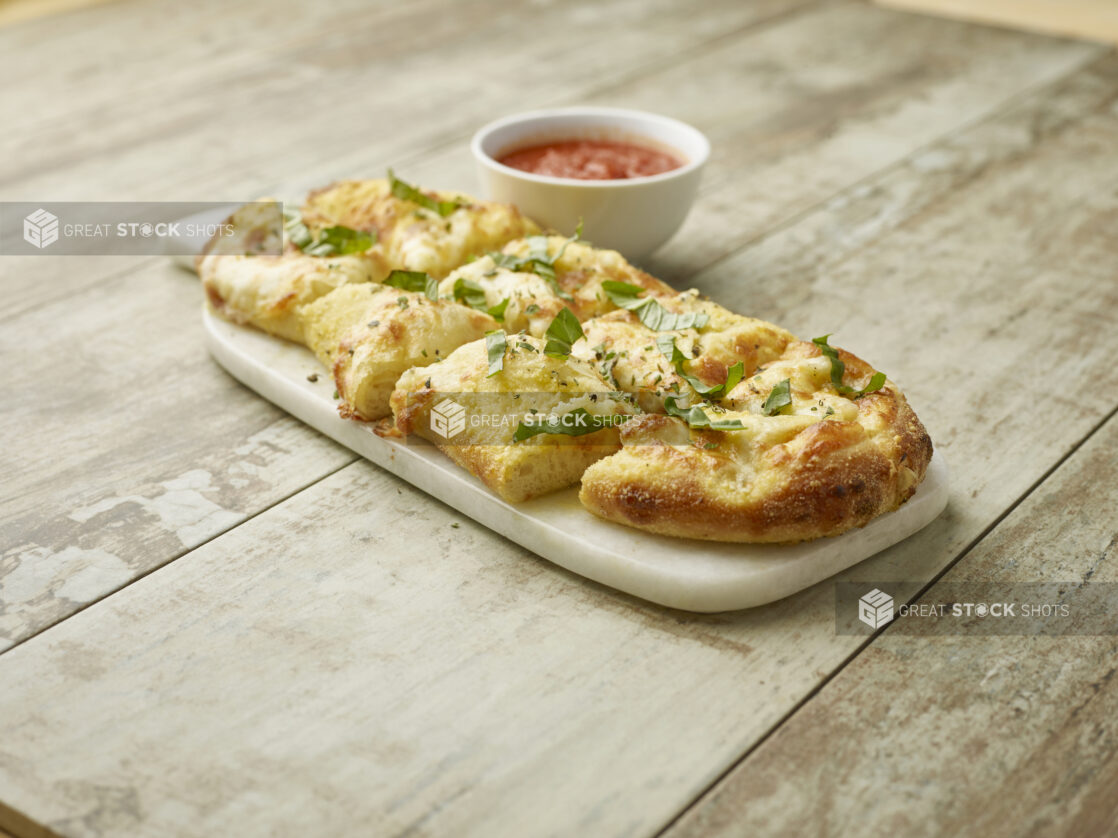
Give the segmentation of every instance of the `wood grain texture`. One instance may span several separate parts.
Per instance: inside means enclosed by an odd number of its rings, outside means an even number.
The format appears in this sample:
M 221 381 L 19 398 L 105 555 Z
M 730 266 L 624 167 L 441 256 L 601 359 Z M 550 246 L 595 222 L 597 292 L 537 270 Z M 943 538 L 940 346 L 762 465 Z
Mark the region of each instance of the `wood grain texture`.
M 151 10 L 106 19 L 105 27 L 155 26 L 153 39 L 127 55 L 126 68 L 106 67 L 82 108 L 121 108 L 111 127 L 121 133 L 117 154 L 77 161 L 51 157 L 53 144 L 64 147 L 58 103 L 29 106 L 32 118 L 8 139 L 12 155 L 29 153 L 38 166 L 8 166 L 9 190 L 24 196 L 69 188 L 135 198 L 172 190 L 184 197 L 201 197 L 208 182 L 238 189 L 299 170 L 299 179 L 377 171 L 408 147 L 435 148 L 412 158 L 407 171 L 428 182 L 471 189 L 473 167 L 463 139 L 441 147 L 445 137 L 517 103 L 584 100 L 667 110 L 697 123 L 717 141 L 705 194 L 683 233 L 650 267 L 683 286 L 699 270 L 853 183 L 897 162 L 950 129 L 1003 107 L 1007 98 L 1063 74 L 1099 53 L 1099 48 L 918 18 L 851 3 L 815 4 L 770 1 L 743 11 L 741 4 L 713 3 L 700 18 L 670 8 L 642 37 L 605 27 L 600 9 L 544 9 L 505 20 L 487 5 L 440 27 L 426 46 L 495 93 L 444 109 L 453 119 L 434 119 L 422 109 L 435 106 L 416 91 L 433 77 L 432 58 L 401 56 L 394 46 L 425 12 L 339 5 L 299 23 L 262 19 L 238 51 L 223 28 L 211 42 L 169 37 Z M 47 332 L 58 337 L 13 372 L 12 491 L 22 496 L 3 512 L 10 535 L 0 566 L 0 649 L 35 632 L 339 466 L 341 453 L 319 459 L 325 444 L 282 422 L 290 456 L 244 487 L 229 487 L 224 468 L 240 468 L 236 450 L 279 418 L 267 405 L 242 403 L 258 417 L 249 434 L 228 438 L 212 432 L 214 417 L 203 408 L 220 403 L 229 386 L 198 351 L 190 285 L 159 261 L 83 260 L 89 270 L 75 271 L 71 260 L 25 257 L 7 262 L 4 347 L 14 353 Z M 261 96 L 251 55 L 273 67 L 283 54 L 292 68 L 328 59 L 311 48 L 324 40 L 337 47 L 321 71 L 329 86 L 376 97 L 372 109 L 394 126 L 321 161 L 316 153 L 361 128 L 346 123 L 340 139 L 309 114 L 282 130 L 268 120 L 290 119 L 289 97 Z M 474 52 L 481 36 L 514 52 L 514 28 L 531 24 L 557 28 L 569 62 L 591 64 L 563 77 L 567 88 L 534 64 L 517 75 L 520 87 L 504 87 L 513 58 Z M 243 110 L 250 91 L 260 100 L 242 117 L 265 133 L 229 138 L 229 119 L 189 119 L 189 129 L 164 135 L 149 122 L 190 107 L 204 91 L 215 114 Z M 203 524 L 188 531 L 174 516 L 153 508 L 156 497 L 176 497 L 184 479 Z M 192 160 L 193 168 L 167 167 L 168 144 L 189 142 L 200 148 L 237 146 L 235 155 Z M 128 397 L 135 410 L 126 426 L 106 406 L 124 380 L 155 384 Z M 756 311 L 753 301 L 736 298 L 740 286 L 733 268 L 704 286 L 718 297 Z M 174 446 L 163 446 L 152 422 L 176 408 L 183 438 Z M 124 96 L 114 89 L 126 71 L 148 71 L 164 81 Z M 110 489 L 90 467 L 124 453 L 130 463 Z M 57 354 L 73 344 L 70 334 L 80 334 L 93 359 L 59 369 Z M 267 167 L 240 166 L 236 156 L 271 142 Z M 670 63 L 648 60 L 650 38 L 676 54 Z M 88 34 L 62 27 L 58 41 L 74 50 Z M 38 453 L 46 439 L 56 440 L 59 456 L 44 466 Z M 63 81 L 52 66 L 43 82 L 48 92 Z M 619 44 L 602 56 L 601 40 L 611 34 Z M 25 91 L 4 91 L 19 106 Z M 369 94 L 369 79 L 376 74 L 384 81 Z M 629 6 L 620 3 L 613 11 L 622 20 Z M 242 427 L 231 415 L 219 427 Z M 138 122 L 129 115 L 143 102 Z M 896 48 L 874 52 L 879 42 Z
M 1114 835 L 1118 830 L 1118 681 L 1115 677 L 1118 641 L 1114 636 L 982 636 L 975 617 L 951 636 L 907 636 L 888 629 L 692 809 L 667 836 L 800 835 L 1012 836 Z M 1118 419 L 1112 418 L 920 601 L 940 603 L 939 588 L 962 581 L 1011 592 L 1014 585 L 1042 580 L 1065 580 L 1070 591 L 1086 583 L 1114 585 L 1118 580 L 1113 559 L 1118 548 Z M 1080 617 L 1073 604 L 1068 620 L 1073 626 Z
M 0 782 L 6 804 L 65 834 L 184 834 L 188 829 L 236 831 L 265 817 L 278 834 L 363 834 L 375 823 L 386 834 L 650 834 L 669 822 L 856 650 L 861 638 L 834 636 L 832 587 L 824 584 L 765 609 L 706 617 L 671 613 L 610 593 L 548 565 L 362 463 L 355 463 L 0 657 L 0 682 L 18 685 L 0 696 L 0 718 L 8 720 L 0 749 Z M 1107 269 L 1118 205 L 1118 119 L 1114 59 L 1108 56 L 1072 78 L 1032 94 L 993 119 L 954 134 L 705 272 L 697 283 L 718 298 L 809 335 L 835 329 L 852 349 L 876 361 L 905 385 L 954 471 L 955 489 L 949 513 L 923 532 L 856 569 L 857 578 L 928 580 L 987 529 L 1118 403 L 1118 299 Z M 1037 385 L 1058 370 L 1061 389 L 1042 394 L 1059 421 L 1043 422 Z M 780 250 L 791 255 L 795 281 L 763 267 Z
M 131 274 L 11 322 L 0 332 L 0 355 L 30 361 L 11 367 L 5 387 L 4 421 L 0 428 L 5 494 L 0 519 L 5 537 L 0 550 L 0 651 L 188 550 L 354 459 L 353 455 L 250 393 L 213 364 L 202 347 L 197 281 L 165 263 L 142 274 Z
M 25 356 L 6 383 L 8 420 L 3 427 L 7 496 L 0 517 L 6 536 L 0 551 L 0 651 L 236 524 L 354 458 L 233 384 L 206 358 L 200 338 L 198 284 L 160 259 L 98 259 L 75 260 L 27 257 L 4 261 L 5 319 L 0 341 L 5 357 Z M 1 92 L 29 116 L 0 141 L 34 165 L 0 165 L 4 194 L 98 197 L 130 198 L 203 189 L 207 176 L 233 190 L 261 181 L 261 170 L 239 164 L 237 154 L 268 154 L 267 177 L 313 168 L 339 138 L 335 128 L 303 115 L 284 131 L 269 119 L 291 120 L 290 95 L 274 97 L 261 89 L 253 55 L 273 67 L 320 63 L 324 86 L 376 98 L 368 110 L 394 130 L 379 130 L 365 142 L 352 133 L 346 142 L 379 171 L 406 150 L 440 142 L 438 138 L 526 95 L 541 102 L 598 84 L 600 75 L 635 78 L 653 64 L 639 38 L 661 38 L 666 51 L 687 49 L 806 6 L 796 0 L 768 0 L 757 5 L 711 2 L 708 15 L 697 19 L 665 4 L 661 23 L 639 36 L 590 4 L 510 16 L 511 8 L 495 4 L 474 5 L 468 14 L 445 15 L 420 52 L 401 46 L 433 7 L 334 5 L 319 19 L 301 5 L 294 22 L 270 8 L 236 51 L 224 27 L 213 32 L 216 43 L 187 39 L 193 17 L 177 35 L 146 6 L 133 17 L 107 6 L 103 26 L 75 32 L 63 23 L 53 49 L 66 45 L 86 62 L 86 46 L 110 30 L 123 39 L 146 26 L 155 31 L 117 66 L 110 46 L 98 82 L 68 93 L 67 120 L 105 112 L 109 130 L 122 132 L 108 157 L 92 146 L 85 157 L 52 157 L 52 147 L 73 151 L 72 121 L 62 122 L 64 103 L 25 102 L 26 90 Z M 533 65 L 509 82 L 517 33 L 530 23 L 561 31 L 537 59 L 552 60 L 564 49 L 575 70 L 558 76 Z M 435 70 L 444 60 L 472 71 L 455 75 L 454 84 L 494 85 L 494 95 L 468 97 L 455 109 Z M 153 126 L 205 95 L 214 113 L 166 136 Z M 168 166 L 167 142 L 237 153 L 191 159 L 195 169 Z M 228 111 L 256 126 L 252 151 L 229 137 Z M 49 65 L 36 89 L 47 94 L 76 72 Z M 118 90 L 127 73 L 147 70 L 166 83 Z M 251 95 L 274 112 L 246 112 L 241 98 Z M 23 41 L 8 39 L 15 59 L 31 55 Z M 292 143 L 291 130 L 310 128 L 312 133 Z M 296 162 L 285 158 L 287 143 L 302 156 Z M 333 158 L 333 174 L 354 174 Z M 357 117 L 344 130 L 368 131 Z M 631 8 L 623 3 L 614 7 L 621 20 Z M 615 49 L 601 49 L 605 37 L 615 38 Z M 455 117 L 433 118 L 430 107 Z
M 882 5 L 914 12 L 947 16 L 970 21 L 1027 29 L 1047 34 L 1082 38 L 1089 40 L 1118 42 L 1118 7 L 1110 0 L 875 0 Z
M 434 0 L 405 3 L 225 3 L 216 0 L 184 6 L 166 1 L 106 6 L 82 27 L 33 22 L 0 33 L 0 54 L 12 73 L 0 96 L 0 109 L 22 115 L 14 129 L 0 134 L 0 197 L 6 200 L 170 200 L 244 201 L 293 180 L 315 186 L 340 176 L 382 176 L 389 165 L 406 174 L 412 161 L 451 142 L 460 142 L 483 123 L 516 110 L 582 101 L 598 89 L 643 76 L 707 46 L 817 5 L 817 0 L 709 0 L 700 15 L 670 0 L 523 4 L 504 0 L 463 3 Z M 59 298 L 128 267 L 128 261 L 103 258 L 93 271 L 74 272 L 61 260 L 25 257 L 6 275 L 1 317 Z M 75 136 L 74 125 L 99 126 Z M 630 25 L 635 16 L 651 22 L 644 27 Z
M 697 19 L 676 4 L 643 13 L 660 24 L 636 37 L 630 27 L 612 29 L 633 10 L 626 4 L 604 5 L 597 14 L 571 9 L 567 18 L 507 16 L 557 32 L 564 66 L 588 64 L 594 74 L 563 73 L 564 90 L 553 79 L 557 50 L 511 66 L 519 48 L 489 16 L 476 19 L 477 33 L 455 29 L 467 45 L 449 39 L 433 41 L 428 48 L 488 93 L 435 104 L 432 117 L 422 91 L 436 68 L 412 66 L 375 40 L 363 55 L 358 45 L 373 38 L 363 17 L 330 38 L 350 45 L 318 82 L 370 101 L 369 110 L 393 131 L 370 130 L 360 120 L 319 122 L 312 111 L 290 125 L 292 91 L 261 98 L 257 76 L 223 78 L 217 91 L 174 75 L 177 94 L 159 106 L 154 99 L 136 116 L 121 113 L 121 150 L 115 155 L 98 155 L 79 181 L 48 159 L 52 142 L 71 148 L 70 136 L 56 139 L 28 132 L 26 144 L 11 152 L 33 163 L 14 170 L 21 179 L 0 189 L 15 196 L 231 199 L 252 197 L 290 179 L 309 185 L 341 176 L 382 173 L 386 165 L 457 188 L 477 188 L 466 142 L 472 130 L 486 120 L 525 107 L 586 102 L 651 108 L 690 120 L 717 141 L 706 187 L 718 191 L 703 200 L 681 235 L 652 266 L 677 282 L 796 214 L 964 124 L 989 115 L 1013 96 L 1063 75 L 1103 51 L 1098 47 L 905 15 L 855 3 L 769 2 L 762 4 L 713 4 Z M 19 311 L 102 275 L 59 271 L 49 260 L 26 258 L 0 311 Z M 173 131 L 155 130 L 147 123 L 190 108 L 204 89 L 206 114 L 192 115 Z M 275 71 L 284 77 L 310 58 L 305 47 Z M 407 18 L 379 38 L 405 39 Z M 649 60 L 651 44 L 659 43 L 672 60 Z M 167 160 L 191 155 L 191 167 L 167 167 Z M 517 79 L 506 94 L 490 77 Z M 600 29 L 612 36 L 610 50 L 602 49 Z M 251 165 L 238 163 L 242 153 L 253 153 Z M 491 47 L 475 55 L 477 40 Z M 453 165 L 436 165 L 445 156 Z

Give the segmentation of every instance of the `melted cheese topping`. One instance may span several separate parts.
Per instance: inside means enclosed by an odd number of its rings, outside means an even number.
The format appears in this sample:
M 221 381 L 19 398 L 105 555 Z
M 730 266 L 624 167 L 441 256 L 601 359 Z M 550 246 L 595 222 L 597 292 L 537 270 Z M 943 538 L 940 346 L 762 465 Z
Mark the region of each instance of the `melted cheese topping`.
M 543 336 L 554 317 L 565 307 L 569 307 L 580 321 L 616 309 L 601 286 L 605 280 L 622 281 L 645 288 L 651 296 L 675 295 L 670 287 L 632 266 L 616 251 L 598 249 L 582 242 L 571 242 L 560 236 L 513 240 L 503 248 L 503 253 L 522 258 L 541 250 L 540 243 L 545 242 L 548 258 L 554 260 L 555 284 L 530 270 L 518 271 L 498 266 L 489 255 L 454 270 L 440 285 L 440 295 L 451 297 L 456 281 L 465 280 L 483 290 L 489 307 L 509 302 L 503 316 L 506 329 L 511 332 L 523 330 L 534 336 Z
M 502 369 L 490 376 L 488 352 L 485 339 L 462 346 L 443 361 L 423 369 L 412 369 L 401 376 L 390 401 L 398 429 L 405 433 L 414 433 L 436 443 L 445 453 L 506 500 L 517 502 L 577 483 L 586 467 L 620 448 L 616 426 L 581 435 L 539 434 L 516 442 L 514 436 L 519 426 L 537 416 L 563 417 L 580 408 L 595 415 L 632 414 L 635 408 L 617 396 L 590 365 L 573 358 L 559 359 L 544 355 L 545 342 L 529 335 L 507 335 Z M 449 401 L 464 411 L 464 426 L 449 438 L 432 429 L 431 410 Z
M 419 204 L 393 197 L 387 179 L 342 181 L 311 193 L 302 210 L 304 224 L 314 233 L 333 224 L 376 234 L 376 242 L 371 250 L 380 252 L 389 268 L 425 272 L 436 278 L 442 278 L 472 257 L 498 249 L 510 240 L 537 232 L 537 226 L 511 205 L 483 201 L 460 193 L 424 189 L 424 194 L 437 201 L 457 201 L 461 205 L 446 217 Z
M 752 374 L 761 364 L 778 358 L 792 338 L 790 334 L 766 322 L 735 314 L 716 304 L 700 298 L 695 290 L 658 300 L 665 309 L 678 314 L 704 314 L 710 319 L 703 328 L 656 332 L 643 325 L 634 313 L 622 310 L 585 322 L 583 328 L 586 338 L 575 345 L 574 354 L 583 359 L 597 361 L 603 370 L 610 370 L 617 388 L 636 394 L 642 408 L 648 412 L 664 412 L 664 398 L 682 396 L 685 403 L 694 403 L 703 399 L 657 347 L 657 339 L 668 334 L 675 339 L 675 345 L 685 357 L 683 371 L 709 387 L 725 382 L 730 367 L 740 361 L 747 376 Z
M 303 314 L 308 344 L 323 364 L 332 371 L 339 395 L 349 413 L 370 421 L 389 414 L 389 396 L 397 380 L 406 370 L 425 367 L 449 356 L 458 347 L 482 336 L 499 325 L 487 314 L 447 301 L 431 301 L 424 295 L 377 284 L 341 287 L 306 307 Z

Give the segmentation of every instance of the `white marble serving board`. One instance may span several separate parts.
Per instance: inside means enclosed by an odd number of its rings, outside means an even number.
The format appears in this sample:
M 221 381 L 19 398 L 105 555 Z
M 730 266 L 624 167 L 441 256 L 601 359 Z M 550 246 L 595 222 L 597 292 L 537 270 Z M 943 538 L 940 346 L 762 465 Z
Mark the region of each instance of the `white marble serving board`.
M 938 516 L 947 503 L 947 471 L 941 454 L 934 455 L 924 482 L 905 505 L 862 528 L 840 536 L 792 545 L 754 545 L 724 544 L 656 536 L 596 518 L 579 504 L 576 487 L 514 506 L 500 499 L 429 444 L 388 440 L 376 435 L 369 425 L 338 416 L 332 380 L 308 349 L 220 319 L 206 311 L 203 315 L 210 355 L 238 380 L 305 423 L 468 516 L 543 557 L 582 576 L 649 601 L 688 611 L 715 612 L 753 607 L 785 597 L 829 577 L 908 537 Z M 311 373 L 319 373 L 317 382 L 307 380 Z

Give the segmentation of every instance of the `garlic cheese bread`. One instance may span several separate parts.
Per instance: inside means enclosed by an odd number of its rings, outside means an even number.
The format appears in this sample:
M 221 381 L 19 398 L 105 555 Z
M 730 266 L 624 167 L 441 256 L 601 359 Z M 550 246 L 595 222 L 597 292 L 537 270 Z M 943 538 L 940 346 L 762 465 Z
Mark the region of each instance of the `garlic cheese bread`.
M 301 211 L 286 216 L 283 254 L 269 256 L 208 252 L 199 260 L 198 269 L 211 309 L 234 322 L 250 324 L 275 335 L 303 343 L 299 309 L 344 283 L 381 282 L 393 270 L 422 271 L 440 278 L 472 257 L 499 248 L 509 241 L 539 231 L 535 224 L 522 216 L 514 206 L 478 200 L 462 194 L 421 190 L 391 176 L 387 179 L 342 181 L 310 193 Z
M 405 434 L 415 434 L 438 445 L 445 454 L 506 501 L 519 502 L 576 484 L 588 465 L 620 449 L 616 424 L 634 412 L 632 405 L 612 389 L 591 365 L 573 358 L 548 356 L 546 341 L 524 334 L 510 334 L 497 330 L 481 340 L 464 345 L 436 364 L 407 371 L 399 380 L 391 399 L 397 429 Z M 461 427 L 432 421 L 433 411 L 445 417 L 462 416 Z
M 622 426 L 622 451 L 593 465 L 583 476 L 580 498 L 587 509 L 604 518 L 659 534 L 720 541 L 765 542 L 797 541 L 842 533 L 900 505 L 912 495 L 926 471 L 932 452 L 931 440 L 898 388 L 866 363 L 820 338 L 811 343 L 792 340 L 778 358 L 747 372 L 722 400 L 723 404 L 665 401 L 671 415 L 646 415 Z
M 268 333 L 299 343 L 305 342 L 298 313 L 302 306 L 343 285 L 379 281 L 386 273 L 377 257 L 366 254 L 352 254 L 327 258 L 308 255 L 289 247 L 281 256 L 261 255 L 254 256 L 213 254 L 203 257 L 199 270 L 210 309 L 233 322 L 252 325 Z
M 432 300 L 426 294 L 382 284 L 344 285 L 305 307 L 301 319 L 307 344 L 333 375 L 343 415 L 364 420 L 375 420 L 390 414 L 389 399 L 396 381 L 405 371 L 435 363 L 461 345 L 482 337 L 486 331 L 498 328 L 497 322 L 487 314 L 446 300 Z
M 333 376 L 343 416 L 372 422 L 392 414 L 396 433 L 427 439 L 507 502 L 520 502 L 581 482 L 580 501 L 603 519 L 663 535 L 731 542 L 789 542 L 839 534 L 896 508 L 913 494 L 931 462 L 932 442 L 895 382 L 824 337 L 805 342 L 779 326 L 730 311 L 692 291 L 679 293 L 618 255 L 573 238 L 543 234 L 514 208 L 446 191 L 421 191 L 390 174 L 387 180 L 345 180 L 314 192 L 285 225 L 282 255 L 205 254 L 199 265 L 210 307 L 228 318 L 308 345 Z
M 577 232 L 573 238 L 538 235 L 511 241 L 499 252 L 491 253 L 455 270 L 440 285 L 440 294 L 469 302 L 474 298 L 502 311 L 506 329 L 511 332 L 523 330 L 540 337 L 556 315 L 564 308 L 570 308 L 580 321 L 617 308 L 605 289 L 610 282 L 626 284 L 650 296 L 674 296 L 676 292 L 668 285 L 631 265 L 616 251 L 600 249 L 579 240 Z
M 386 268 L 423 272 L 440 279 L 470 259 L 499 248 L 509 241 L 539 232 L 537 225 L 523 216 L 515 206 L 480 200 L 462 193 L 419 189 L 398 179 L 390 172 L 387 179 L 340 181 L 310 193 L 302 209 L 302 221 L 312 236 L 337 226 L 373 235 L 375 240 L 370 250 L 382 254 Z
M 691 401 L 708 396 L 711 389 L 724 385 L 732 368 L 739 363 L 743 374 L 781 355 L 793 335 L 769 323 L 733 313 L 691 290 L 665 298 L 633 293 L 632 308 L 621 309 L 583 323 L 585 338 L 573 346 L 577 356 L 598 364 L 601 371 L 620 389 L 635 394 L 642 409 L 648 412 L 664 412 L 664 400 L 669 397 L 683 397 Z

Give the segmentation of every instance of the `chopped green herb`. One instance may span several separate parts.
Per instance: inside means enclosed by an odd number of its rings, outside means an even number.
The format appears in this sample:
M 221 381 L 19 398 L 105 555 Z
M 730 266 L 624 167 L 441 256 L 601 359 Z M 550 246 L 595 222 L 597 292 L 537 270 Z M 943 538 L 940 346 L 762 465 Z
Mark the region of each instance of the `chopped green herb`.
M 402 310 L 407 308 L 409 304 L 409 299 L 405 296 L 399 296 L 397 299 L 397 304 Z
M 832 384 L 840 394 L 856 399 L 868 394 L 879 390 L 885 385 L 886 375 L 879 371 L 875 372 L 867 386 L 861 390 L 856 390 L 842 382 L 846 366 L 839 356 L 837 349 L 828 344 L 830 333 L 821 337 L 813 338 L 813 343 L 820 348 L 823 355 L 830 359 L 831 365 L 830 375 Z
M 713 430 L 736 430 L 744 427 L 740 419 L 711 419 L 703 407 L 714 407 L 708 403 L 704 403 L 686 408 L 682 408 L 677 405 L 677 397 L 667 397 L 664 402 L 665 410 L 669 415 L 684 419 L 691 429 L 709 428 Z
M 792 404 L 790 385 L 790 379 L 786 378 L 772 388 L 762 407 L 762 411 L 765 416 L 771 416 L 783 413 L 787 413 Z
M 502 330 L 493 330 L 485 333 L 488 361 L 488 370 L 487 377 L 492 377 L 503 369 L 504 354 L 507 346 L 506 333 Z
M 314 243 L 304 248 L 305 253 L 316 256 L 345 255 L 364 252 L 374 245 L 376 240 L 374 235 L 339 225 L 335 225 L 322 230 Z
M 455 300 L 477 310 L 486 310 L 487 304 L 485 292 L 476 283 L 464 278 L 460 278 L 455 281 L 452 292 Z
M 506 297 L 500 302 L 488 308 L 488 313 L 498 321 L 503 322 L 504 318 L 504 315 L 510 301 L 510 298 Z
M 545 334 L 547 341 L 544 351 L 549 356 L 559 358 L 565 358 L 569 356 L 573 343 L 584 336 L 581 324 L 569 308 L 564 307 L 553 319 Z
M 389 168 L 388 175 L 392 195 L 399 199 L 409 201 L 437 213 L 440 217 L 447 217 L 466 204 L 457 200 L 436 200 L 423 193 L 419 189 L 396 178 L 393 171 Z
M 540 311 L 540 306 L 534 303 L 533 303 L 526 306 L 525 313 L 528 315 L 532 315 Z
M 711 398 L 717 398 L 729 393 L 744 378 L 744 366 L 742 361 L 737 362 L 728 369 L 726 380 L 720 384 L 708 385 L 685 371 L 683 366 L 687 359 L 676 345 L 674 336 L 668 335 L 659 335 L 656 344 L 662 355 L 669 359 L 677 373 L 694 389 L 701 395 Z
M 309 255 L 318 256 L 345 255 L 365 251 L 375 243 L 376 239 L 375 233 L 358 231 L 339 225 L 328 227 L 321 231 L 316 240 L 302 220 L 301 212 L 297 209 L 289 209 L 285 208 L 283 212 L 285 234 L 294 245 Z
M 519 442 L 540 434 L 579 436 L 588 434 L 623 423 L 630 417 L 625 414 L 591 414 L 583 408 L 578 408 L 560 416 L 546 416 L 535 419 L 529 424 L 521 422 L 514 433 L 514 442 Z
M 431 300 L 435 302 L 438 298 L 438 281 L 424 272 L 397 270 L 393 270 L 384 282 L 385 285 L 416 293 L 423 293 Z
M 298 209 L 283 207 L 283 222 L 284 232 L 289 240 L 297 247 L 301 249 L 312 242 L 313 238 L 302 220 L 301 213 Z
M 615 280 L 603 280 L 602 286 L 610 300 L 619 307 L 632 311 L 645 326 L 655 331 L 677 330 L 690 328 L 701 329 L 709 323 L 709 316 L 703 313 L 676 314 L 668 311 L 653 297 L 639 297 L 646 289 L 633 284 Z
M 880 390 L 886 382 L 886 374 L 876 370 L 870 381 L 864 389 L 859 392 L 858 397 L 866 395 Z
M 573 236 L 565 241 L 553 258 L 548 251 L 548 238 L 542 235 L 529 237 L 526 240 L 530 250 L 525 257 L 501 252 L 492 252 L 488 255 L 498 267 L 517 272 L 533 272 L 545 279 L 558 297 L 571 301 L 571 295 L 562 290 L 557 282 L 555 264 L 563 255 L 570 243 L 580 240 L 582 225 L 581 220 Z

